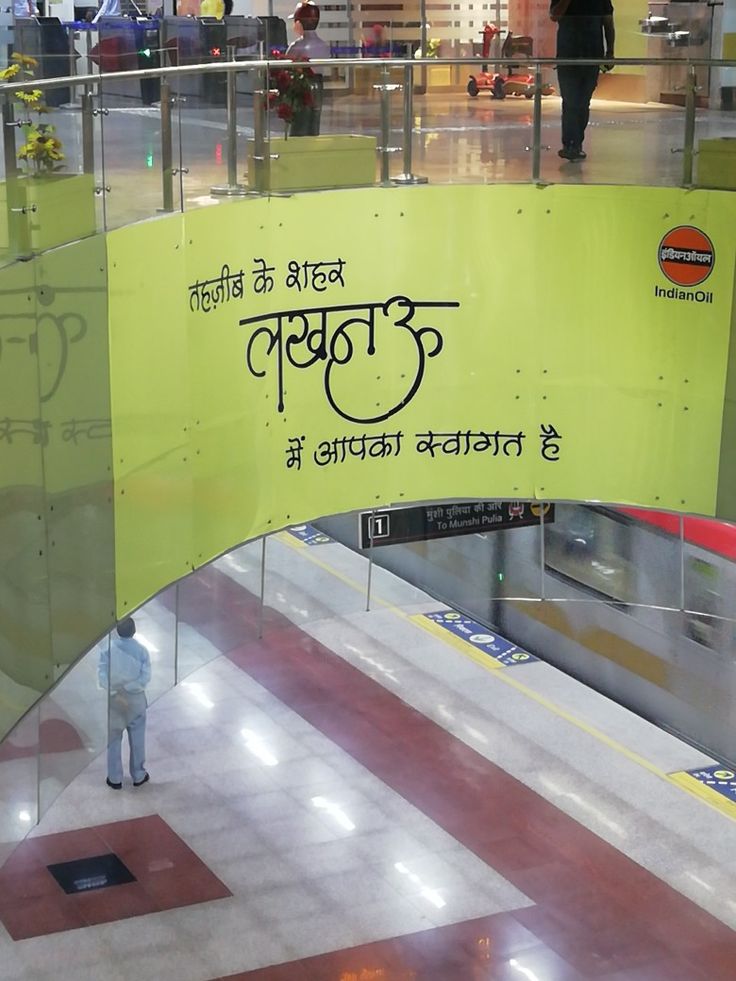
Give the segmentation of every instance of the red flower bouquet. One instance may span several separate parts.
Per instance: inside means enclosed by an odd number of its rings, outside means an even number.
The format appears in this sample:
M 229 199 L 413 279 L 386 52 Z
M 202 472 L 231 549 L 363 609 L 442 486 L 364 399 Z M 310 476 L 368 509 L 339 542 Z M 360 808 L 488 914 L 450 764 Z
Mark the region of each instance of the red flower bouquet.
M 313 109 L 315 105 L 314 84 L 315 73 L 306 63 L 307 59 L 287 59 L 283 53 L 276 50 L 271 52 L 271 59 L 291 62 L 296 66 L 271 70 L 269 77 L 269 107 L 284 122 L 287 137 L 291 125 L 295 119 L 306 111 Z

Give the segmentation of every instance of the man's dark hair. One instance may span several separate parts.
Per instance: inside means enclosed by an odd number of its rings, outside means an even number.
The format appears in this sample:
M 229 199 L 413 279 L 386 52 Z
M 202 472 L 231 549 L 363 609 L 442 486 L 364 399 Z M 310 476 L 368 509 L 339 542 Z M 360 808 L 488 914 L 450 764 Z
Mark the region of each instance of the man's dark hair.
M 316 30 L 320 20 L 320 12 L 319 8 L 315 3 L 309 2 L 303 2 L 298 4 L 293 16 L 295 22 L 301 23 L 303 30 L 308 31 Z
M 117 623 L 117 632 L 120 637 L 125 638 L 130 638 L 134 636 L 136 630 L 135 623 L 132 617 L 127 617 Z
M 233 0 L 224 0 L 224 15 L 229 17 L 232 13 L 233 7 Z

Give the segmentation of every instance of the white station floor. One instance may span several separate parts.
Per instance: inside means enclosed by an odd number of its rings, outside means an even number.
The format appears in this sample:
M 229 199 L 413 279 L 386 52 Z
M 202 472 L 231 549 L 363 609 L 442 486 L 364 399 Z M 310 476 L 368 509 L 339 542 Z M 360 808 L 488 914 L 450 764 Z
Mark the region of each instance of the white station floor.
M 153 780 L 140 791 L 111 792 L 104 784 L 104 759 L 95 759 L 56 800 L 33 836 L 158 813 L 233 892 L 232 898 L 14 943 L 0 925 L 0 975 L 4 981 L 117 981 L 124 978 L 199 981 L 533 905 L 531 899 L 212 646 L 192 628 L 184 628 L 181 650 L 203 664 L 176 688 L 159 698 L 149 710 L 147 764 Z M 491 671 L 409 618 L 413 614 L 441 609 L 441 604 L 374 566 L 371 611 L 364 611 L 367 561 L 334 542 L 307 549 L 283 533 L 268 540 L 267 604 L 389 691 L 730 927 L 736 927 L 736 805 L 732 818 L 668 780 L 667 774 L 715 762 L 541 662 Z M 259 591 L 261 543 L 243 547 L 215 563 L 216 569 L 252 592 Z M 139 629 L 155 649 L 172 616 L 156 599 L 138 615 Z

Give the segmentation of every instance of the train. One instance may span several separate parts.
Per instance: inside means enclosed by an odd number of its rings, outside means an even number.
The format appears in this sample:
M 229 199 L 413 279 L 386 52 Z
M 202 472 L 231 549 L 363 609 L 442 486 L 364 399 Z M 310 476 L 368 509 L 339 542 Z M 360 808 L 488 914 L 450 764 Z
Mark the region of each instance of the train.
M 736 769 L 736 526 L 727 523 L 635 508 L 557 502 L 553 519 L 541 525 L 373 548 L 373 560 L 447 604 L 481 622 L 510 641 Z M 322 530 L 351 547 L 358 548 L 356 516 L 341 516 L 319 521 Z

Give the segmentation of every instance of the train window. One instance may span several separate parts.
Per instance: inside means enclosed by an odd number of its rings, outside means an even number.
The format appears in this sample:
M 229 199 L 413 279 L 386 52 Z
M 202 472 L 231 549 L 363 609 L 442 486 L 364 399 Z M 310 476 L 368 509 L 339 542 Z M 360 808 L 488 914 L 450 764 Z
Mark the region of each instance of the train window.
M 584 588 L 589 595 L 627 605 L 636 602 L 635 593 L 636 583 L 630 555 L 630 530 L 628 522 L 603 509 L 578 505 L 557 505 L 554 524 L 545 525 L 545 569 Z
M 721 648 L 723 639 L 723 603 L 720 584 L 720 572 L 715 564 L 694 556 L 688 556 L 685 565 L 685 595 L 686 599 L 685 624 L 686 635 L 692 640 L 706 647 L 717 650 Z

